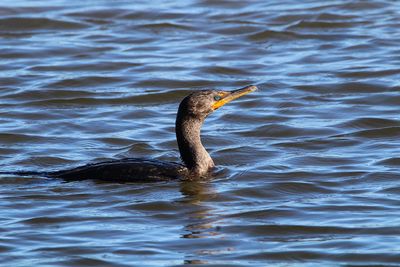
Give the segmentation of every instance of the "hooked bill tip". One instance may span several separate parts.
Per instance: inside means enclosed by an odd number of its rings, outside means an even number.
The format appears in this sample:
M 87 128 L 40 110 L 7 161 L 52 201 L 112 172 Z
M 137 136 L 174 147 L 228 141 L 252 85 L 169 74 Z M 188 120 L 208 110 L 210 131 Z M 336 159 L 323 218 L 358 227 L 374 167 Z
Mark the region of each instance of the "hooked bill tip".
M 250 86 L 246 86 L 237 90 L 234 90 L 233 93 L 243 93 L 245 94 L 256 91 L 257 90 L 258 90 L 257 86 L 253 85 L 248 85 Z
M 253 92 L 257 90 L 258 90 L 257 86 L 253 85 L 248 85 L 250 86 L 244 87 L 248 90 Z

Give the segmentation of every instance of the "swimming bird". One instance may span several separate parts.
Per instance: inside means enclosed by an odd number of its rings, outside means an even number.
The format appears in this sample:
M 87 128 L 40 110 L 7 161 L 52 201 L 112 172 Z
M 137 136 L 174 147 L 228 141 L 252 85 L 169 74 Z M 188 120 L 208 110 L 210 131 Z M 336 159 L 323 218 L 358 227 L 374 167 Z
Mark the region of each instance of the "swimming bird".
M 256 86 L 251 85 L 240 89 L 232 91 L 208 90 L 195 91 L 184 98 L 181 102 L 178 109 L 175 126 L 176 137 L 180 154 L 183 164 L 177 163 L 154 160 L 129 158 L 85 165 L 71 169 L 51 172 L 15 172 L 11 174 L 20 175 L 39 175 L 49 177 L 60 178 L 66 180 L 76 180 L 93 179 L 109 181 L 128 182 L 144 182 L 170 180 L 178 179 L 183 180 L 197 180 L 209 176 L 215 166 L 214 162 L 207 151 L 202 144 L 200 134 L 201 128 L 207 116 L 219 108 L 235 99 L 254 91 L 258 89 Z

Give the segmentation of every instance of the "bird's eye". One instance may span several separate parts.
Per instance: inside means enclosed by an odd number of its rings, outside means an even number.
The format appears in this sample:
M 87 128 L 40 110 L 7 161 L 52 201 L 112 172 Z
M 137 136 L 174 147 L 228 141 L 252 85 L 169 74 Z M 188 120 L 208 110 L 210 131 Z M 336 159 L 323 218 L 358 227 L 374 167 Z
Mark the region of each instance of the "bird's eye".
M 214 100 L 217 101 L 219 101 L 221 98 L 221 96 L 217 95 L 215 97 L 214 95 Z

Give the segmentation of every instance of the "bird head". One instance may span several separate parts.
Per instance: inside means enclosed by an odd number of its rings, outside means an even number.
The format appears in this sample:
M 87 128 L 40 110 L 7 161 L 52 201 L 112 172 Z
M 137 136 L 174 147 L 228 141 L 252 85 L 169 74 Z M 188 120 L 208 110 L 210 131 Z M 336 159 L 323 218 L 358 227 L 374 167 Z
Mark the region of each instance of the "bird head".
M 187 115 L 204 119 L 206 117 L 214 111 L 226 104 L 238 98 L 258 89 L 255 85 L 250 85 L 237 90 L 230 91 L 212 90 L 207 90 L 197 91 L 192 93 L 183 99 L 179 107 L 179 112 L 185 112 Z

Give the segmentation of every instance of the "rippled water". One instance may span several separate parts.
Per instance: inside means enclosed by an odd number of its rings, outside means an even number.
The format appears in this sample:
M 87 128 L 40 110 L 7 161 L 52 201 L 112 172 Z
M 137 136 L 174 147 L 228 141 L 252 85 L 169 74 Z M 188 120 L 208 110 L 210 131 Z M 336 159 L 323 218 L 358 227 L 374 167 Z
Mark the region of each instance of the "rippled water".
M 400 116 L 400 2 L 387 0 L 375 1 L 290 1 L 222 1 L 201 0 L 179 1 L 54 1 L 2 0 L 0 11 L 0 170 L 59 170 L 86 163 L 126 157 L 144 157 L 178 161 L 178 153 L 173 132 L 177 104 L 189 91 L 207 88 L 233 89 L 255 83 L 261 90 L 223 108 L 208 118 L 202 132 L 204 143 L 223 172 L 211 182 L 136 184 L 103 183 L 94 181 L 72 182 L 34 177 L 0 175 L 0 263 L 12 266 L 168 266 L 195 265 L 224 266 L 306 265 L 396 265 L 400 260 Z

